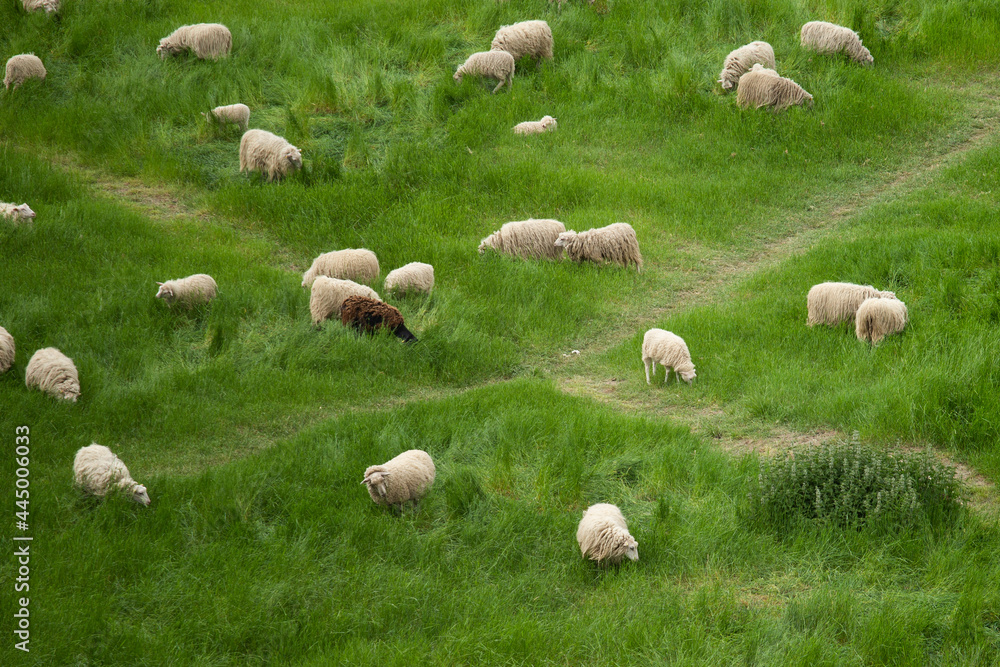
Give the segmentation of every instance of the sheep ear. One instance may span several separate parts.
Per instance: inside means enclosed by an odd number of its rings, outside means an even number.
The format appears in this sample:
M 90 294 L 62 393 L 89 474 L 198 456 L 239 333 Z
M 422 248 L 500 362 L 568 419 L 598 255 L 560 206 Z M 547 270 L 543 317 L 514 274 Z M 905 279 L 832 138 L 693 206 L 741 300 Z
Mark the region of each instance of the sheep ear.
M 161 282 L 157 282 L 155 283 L 159 286 L 161 286 L 165 283 Z
M 389 476 L 393 473 L 387 471 L 383 471 L 382 474 L 384 476 Z

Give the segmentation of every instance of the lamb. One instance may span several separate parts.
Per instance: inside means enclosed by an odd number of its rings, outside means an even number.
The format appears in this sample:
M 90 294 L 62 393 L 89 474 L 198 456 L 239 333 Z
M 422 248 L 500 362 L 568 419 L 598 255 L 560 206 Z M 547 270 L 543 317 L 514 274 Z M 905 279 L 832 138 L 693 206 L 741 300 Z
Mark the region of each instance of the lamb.
M 853 321 L 860 305 L 868 298 L 896 299 L 895 294 L 890 291 L 880 291 L 869 285 L 865 286 L 849 283 L 831 282 L 814 285 L 809 291 L 807 297 L 808 316 L 807 323 L 810 327 L 817 324 L 835 325 L 844 321 Z
M 386 277 L 384 283 L 385 290 L 389 292 L 419 292 L 430 293 L 434 285 L 434 269 L 432 265 L 419 262 L 412 262 L 390 272 Z
M 403 452 L 384 464 L 369 466 L 366 470 L 361 484 L 366 485 L 373 501 L 379 505 L 390 506 L 400 511 L 406 502 L 413 501 L 415 508 L 435 480 L 436 471 L 433 461 L 426 451 L 414 449 Z
M 43 10 L 48 14 L 56 12 L 59 8 L 60 0 L 22 0 L 23 8 L 28 12 Z
M 181 26 L 168 36 L 160 40 L 156 51 L 160 58 L 164 59 L 169 55 L 177 55 L 190 49 L 198 59 L 209 59 L 216 60 L 220 57 L 228 55 L 232 44 L 232 35 L 228 28 L 221 24 L 209 23 Z
M 499 82 L 492 92 L 497 93 L 503 85 L 507 83 L 508 89 L 512 89 L 512 80 L 515 69 L 514 57 L 503 51 L 475 52 L 469 56 L 464 63 L 457 68 L 453 78 L 456 82 L 461 82 L 463 75 L 467 74 L 482 76 L 494 79 Z
M 868 298 L 863 301 L 856 312 L 856 335 L 859 340 L 867 341 L 874 345 L 880 342 L 882 338 L 886 335 L 903 331 L 908 321 L 908 314 L 905 303 L 895 298 Z
M 577 530 L 577 540 L 583 557 L 591 559 L 601 565 L 618 564 L 625 558 L 638 562 L 638 543 L 629 533 L 625 519 L 617 506 L 610 504 L 600 503 L 590 506 L 584 513 Z
M 0 375 L 10 369 L 14 363 L 16 350 L 15 340 L 12 336 L 4 327 L 0 326 Z
M 628 223 L 614 223 L 605 227 L 592 229 L 580 233 L 570 230 L 559 234 L 554 244 L 558 249 L 565 248 L 567 255 L 577 263 L 585 260 L 600 264 L 605 261 L 616 263 L 626 268 L 635 263 L 637 270 L 641 270 L 643 262 L 634 229 Z
M 232 105 L 218 106 L 212 109 L 211 113 L 215 118 L 224 123 L 236 124 L 243 133 L 247 130 L 250 111 L 249 107 L 244 104 L 230 104 Z M 202 112 L 202 114 L 207 120 L 211 120 L 210 114 Z
M 513 133 L 523 135 L 543 133 L 549 131 L 554 131 L 557 127 L 557 119 L 547 115 L 538 121 L 527 121 L 517 124 L 513 129 Z
M 771 107 L 776 111 L 780 111 L 794 105 L 801 105 L 807 102 L 810 108 L 813 104 L 813 96 L 792 80 L 778 76 L 776 72 L 762 67 L 758 69 L 755 64 L 754 69 L 740 77 L 737 89 L 737 104 L 742 107 Z
M 318 327 L 323 321 L 340 312 L 341 306 L 348 297 L 355 296 L 362 296 L 374 299 L 380 298 L 376 292 L 369 287 L 351 281 L 320 276 L 311 284 L 310 309 L 313 324 Z
M 118 490 L 128 494 L 132 500 L 144 506 L 149 506 L 151 501 L 145 486 L 134 481 L 124 463 L 107 447 L 94 443 L 89 446 L 81 447 L 76 453 L 73 464 L 75 484 L 85 492 L 103 498 L 110 491 Z
M 302 162 L 301 153 L 298 148 L 291 144 L 282 137 L 260 129 L 252 129 L 243 134 L 240 144 L 240 172 L 259 170 L 266 175 L 268 180 L 272 181 L 276 178 L 282 178 L 294 171 L 302 168 Z
M 679 377 L 690 385 L 696 376 L 695 368 L 692 362 L 689 350 L 684 340 L 671 332 L 656 328 L 652 328 L 644 334 L 642 349 L 642 359 L 645 366 L 647 384 L 651 384 L 650 370 L 655 377 L 657 361 L 665 368 L 664 384 L 666 383 L 671 370 Z
M 775 68 L 775 58 L 773 49 L 770 44 L 762 41 L 754 41 L 730 52 L 725 59 L 723 68 L 720 74 L 719 82 L 725 92 L 735 87 L 743 74 L 749 71 L 755 63 L 770 68 Z
M 190 308 L 198 304 L 211 302 L 217 295 L 217 285 L 214 279 L 206 274 L 195 274 L 185 278 L 156 283 L 159 287 L 155 297 L 162 298 L 169 305 L 179 302 Z
M 370 250 L 363 248 L 359 249 L 345 249 L 322 254 L 315 258 L 311 266 L 303 275 L 302 287 L 306 287 L 311 285 L 317 277 L 322 275 L 333 278 L 366 282 L 374 281 L 380 273 L 380 267 L 376 254 Z
M 552 32 L 546 21 L 539 20 L 532 20 L 501 27 L 496 33 L 491 45 L 492 51 L 503 51 L 512 55 L 515 60 L 525 56 L 540 58 L 552 59 L 554 46 Z
M 25 203 L 18 205 L 8 203 L 0 202 L 0 217 L 4 217 L 9 218 L 15 221 L 22 220 L 30 221 L 36 217 L 35 212 Z
M 351 296 L 345 299 L 341 307 L 340 314 L 342 323 L 346 326 L 351 326 L 360 332 L 373 333 L 378 329 L 385 328 L 391 330 L 395 336 L 408 343 L 417 342 L 417 338 L 406 328 L 402 315 L 398 309 L 377 299 L 361 296 Z
M 76 402 L 81 393 L 77 370 L 72 360 L 55 347 L 38 349 L 30 359 L 27 366 L 25 383 L 28 388 L 36 388 L 54 397 Z
M 555 244 L 560 234 L 566 231 L 563 223 L 553 219 L 530 219 L 522 221 L 514 221 L 506 223 L 497 231 L 482 240 L 477 251 L 482 255 L 489 247 L 497 252 L 515 257 L 541 259 L 540 258 L 558 259 L 562 252 Z
M 852 60 L 866 66 L 873 64 L 874 59 L 869 50 L 864 46 L 858 34 L 849 28 L 831 23 L 820 21 L 812 21 L 803 25 L 800 35 L 802 47 L 811 49 L 821 54 L 828 55 L 843 52 Z
M 33 54 L 20 54 L 11 57 L 6 63 L 5 76 L 3 81 L 5 88 L 9 89 L 12 83 L 15 90 L 25 81 L 29 79 L 36 78 L 44 80 L 47 73 L 41 59 Z

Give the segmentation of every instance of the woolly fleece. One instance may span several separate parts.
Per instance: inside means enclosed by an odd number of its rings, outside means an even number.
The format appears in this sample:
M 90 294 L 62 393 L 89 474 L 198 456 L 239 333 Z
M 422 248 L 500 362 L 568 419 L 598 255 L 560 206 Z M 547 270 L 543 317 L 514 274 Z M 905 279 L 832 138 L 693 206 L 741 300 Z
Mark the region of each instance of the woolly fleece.
M 639 559 L 637 542 L 629 533 L 625 519 L 618 507 L 611 504 L 600 503 L 590 506 L 584 513 L 578 527 L 577 540 L 583 557 L 596 561 L 600 564 L 618 564 L 625 558 L 635 561 Z
M 75 484 L 85 492 L 102 498 L 110 491 L 119 490 L 129 495 L 132 500 L 145 506 L 149 505 L 151 501 L 147 493 L 146 487 L 134 481 L 124 463 L 107 447 L 95 443 L 77 450 L 73 464 Z
M 831 282 L 814 285 L 809 291 L 807 297 L 808 318 L 806 323 L 810 326 L 817 324 L 835 325 L 844 321 L 853 321 L 860 305 L 868 298 L 882 298 L 895 299 L 895 293 L 888 291 L 880 291 L 869 285 L 865 286 L 849 283 Z
M 436 471 L 433 461 L 426 451 L 415 449 L 403 452 L 384 464 L 370 466 L 366 469 L 362 483 L 367 486 L 370 496 L 376 504 L 401 508 L 404 503 L 411 501 L 417 504 L 435 480 Z
M 578 233 L 572 230 L 560 233 L 554 243 L 557 248 L 565 248 L 567 254 L 574 262 L 589 261 L 597 263 L 609 262 L 615 263 L 627 268 L 631 264 L 635 264 L 637 270 L 641 270 L 643 262 L 634 229 L 628 223 L 614 223 L 605 227 L 592 229 Z
M 53 397 L 76 402 L 81 393 L 77 370 L 72 360 L 55 347 L 38 349 L 30 359 L 27 366 L 25 383 L 28 388 L 37 388 Z
M 529 219 L 522 221 L 514 221 L 506 223 L 497 231 L 482 240 L 478 249 L 481 255 L 490 247 L 497 252 L 515 257 L 539 259 L 541 258 L 558 259 L 563 252 L 555 244 L 561 233 L 566 232 L 563 222 L 551 219 Z
M 375 281 L 380 273 L 380 267 L 377 257 L 373 251 L 361 247 L 361 249 L 346 249 L 325 253 L 316 257 L 310 267 L 303 275 L 302 286 L 306 287 L 311 285 L 319 275 L 340 279 L 367 282 Z
M 310 303 L 310 310 L 313 324 L 317 326 L 325 320 L 340 312 L 341 306 L 346 299 L 352 296 L 361 296 L 380 300 L 378 294 L 368 286 L 358 284 L 350 280 L 337 279 L 319 275 L 311 285 Z
M 656 328 L 652 328 L 645 333 L 642 348 L 642 359 L 645 366 L 647 384 L 651 383 L 651 372 L 655 376 L 657 362 L 664 366 L 665 370 L 664 383 L 666 383 L 671 369 L 689 385 L 696 376 L 695 368 L 691 360 L 690 352 L 684 340 L 671 332 Z

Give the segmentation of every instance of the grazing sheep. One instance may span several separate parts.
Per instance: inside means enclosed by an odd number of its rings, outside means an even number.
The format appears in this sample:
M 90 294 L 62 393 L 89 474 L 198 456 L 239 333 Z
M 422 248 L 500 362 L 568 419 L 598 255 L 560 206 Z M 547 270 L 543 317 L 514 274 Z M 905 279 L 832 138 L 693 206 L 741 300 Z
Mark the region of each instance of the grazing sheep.
M 379 505 L 389 506 L 401 510 L 406 502 L 413 501 L 415 507 L 435 480 L 436 471 L 433 461 L 426 451 L 415 449 L 403 452 L 384 464 L 369 466 L 366 470 L 361 484 L 366 485 L 373 501 Z
M 332 278 L 325 276 L 318 276 L 311 285 L 310 304 L 310 310 L 313 324 L 318 326 L 325 320 L 340 312 L 342 304 L 349 296 L 362 296 L 379 300 L 378 294 L 368 286 L 358 284 L 350 280 L 344 280 Z
M 776 72 L 762 67 L 758 69 L 756 64 L 753 69 L 740 77 L 737 89 L 737 104 L 742 107 L 771 107 L 776 111 L 780 111 L 794 105 L 800 105 L 806 103 L 811 107 L 813 103 L 813 96 L 792 80 L 778 76 Z
M 642 359 L 645 366 L 647 384 L 651 384 L 650 370 L 655 377 L 657 361 L 665 368 L 664 384 L 666 383 L 671 370 L 679 377 L 690 385 L 696 374 L 687 345 L 683 339 L 671 332 L 656 328 L 652 328 L 644 334 L 642 349 Z
M 145 486 L 137 483 L 132 478 L 125 464 L 107 447 L 95 443 L 77 450 L 73 464 L 75 484 L 85 492 L 102 498 L 110 491 L 118 490 L 128 494 L 132 500 L 144 506 L 149 506 L 151 501 Z
M 49 14 L 56 12 L 59 8 L 60 4 L 60 0 L 22 0 L 23 8 L 28 12 L 43 10 Z
M 38 349 L 30 359 L 27 366 L 25 383 L 28 388 L 36 388 L 54 397 L 76 402 L 81 393 L 77 370 L 72 360 L 55 347 Z
M 503 51 L 512 55 L 515 60 L 519 59 L 524 56 L 552 59 L 554 46 L 552 32 L 546 21 L 539 20 L 532 20 L 501 27 L 496 33 L 491 45 L 492 51 Z
M 614 223 L 605 227 L 592 229 L 580 233 L 570 230 L 559 234 L 553 245 L 560 249 L 565 248 L 567 254 L 574 262 L 589 261 L 600 264 L 605 261 L 616 263 L 627 268 L 630 263 L 635 263 L 637 270 L 641 270 L 643 262 L 634 229 L 628 223 Z
M 584 513 L 577 530 L 577 540 L 583 557 L 595 561 L 601 565 L 618 564 L 626 557 L 633 561 L 638 561 L 638 543 L 630 534 L 625 520 L 618 507 L 612 504 L 601 503 L 590 506 Z
M 723 68 L 720 74 L 719 82 L 724 91 L 728 91 L 736 86 L 741 76 L 747 72 L 756 64 L 771 68 L 775 67 L 775 58 L 773 48 L 768 43 L 761 41 L 754 41 L 730 52 L 725 59 Z
M 25 220 L 30 221 L 36 217 L 35 212 L 25 203 L 18 205 L 0 202 L 0 217 L 4 217 L 12 219 L 15 221 L 20 220 Z
M 543 133 L 549 131 L 554 131 L 557 127 L 557 119 L 547 115 L 538 121 L 527 121 L 517 124 L 513 129 L 513 133 L 523 135 Z
M 434 269 L 432 265 L 418 262 L 412 262 L 390 272 L 385 278 L 384 287 L 386 291 L 406 293 L 411 291 L 429 293 L 434 287 Z
M 867 341 L 874 345 L 878 343 L 886 335 L 903 331 L 908 321 L 908 313 L 905 304 L 896 298 L 868 298 L 861 303 L 856 314 L 856 335 L 858 339 Z
M 12 336 L 4 327 L 0 326 L 0 373 L 4 373 L 11 368 L 15 360 L 16 348 L 15 341 Z
M 817 324 L 835 325 L 844 321 L 853 321 L 860 305 L 868 298 L 896 299 L 895 294 L 890 291 L 880 291 L 869 285 L 865 286 L 850 283 L 830 282 L 814 285 L 809 291 L 807 297 L 808 316 L 807 323 L 810 327 Z
M 211 114 L 220 121 L 224 123 L 236 124 L 243 133 L 247 130 L 250 111 L 249 107 L 244 104 L 230 104 L 232 105 L 218 106 L 213 109 Z M 207 121 L 211 119 L 208 113 L 202 112 Z
M 265 172 L 269 181 L 287 176 L 291 172 L 302 167 L 301 153 L 298 148 L 291 144 L 282 137 L 260 129 L 252 129 L 243 134 L 240 144 L 240 172 L 260 170 L 263 176 Z
M 232 36 L 228 28 L 222 24 L 210 23 L 197 24 L 181 26 L 168 36 L 160 40 L 156 51 L 162 60 L 169 55 L 177 55 L 189 49 L 200 59 L 215 59 L 229 54 L 232 43 Z
M 380 267 L 376 254 L 370 250 L 363 248 L 359 249 L 345 249 L 322 254 L 315 258 L 311 266 L 303 275 L 302 287 L 306 287 L 312 284 L 317 277 L 322 275 L 333 278 L 366 282 L 374 281 L 380 273 Z
M 843 52 L 852 60 L 866 66 L 872 64 L 874 59 L 869 50 L 864 46 L 858 34 L 849 28 L 831 23 L 820 21 L 812 21 L 803 25 L 800 35 L 802 47 L 811 49 L 821 54 L 828 55 Z
M 169 305 L 179 302 L 189 307 L 202 303 L 207 303 L 217 296 L 217 285 L 214 279 L 206 274 L 195 274 L 185 278 L 156 283 L 159 287 L 155 297 L 162 298 Z
M 508 89 L 512 88 L 512 80 L 515 69 L 514 59 L 510 54 L 503 51 L 476 52 L 468 57 L 464 63 L 457 68 L 453 78 L 456 82 L 460 82 L 465 74 L 482 76 L 494 79 L 499 82 L 492 92 L 496 94 L 504 84 L 508 84 Z
M 557 220 L 547 219 L 530 219 L 522 221 L 507 222 L 497 231 L 482 240 L 477 251 L 482 255 L 489 247 L 497 252 L 517 257 L 538 259 L 543 258 L 558 259 L 563 252 L 554 244 L 561 233 L 565 232 L 565 225 Z
M 45 79 L 47 72 L 41 60 L 33 54 L 20 54 L 11 57 L 6 63 L 5 76 L 3 81 L 5 88 L 9 88 L 12 83 L 16 90 L 24 81 L 32 78 Z
M 417 338 L 406 328 L 402 315 L 398 309 L 377 299 L 361 296 L 351 296 L 344 300 L 340 311 L 341 321 L 346 326 L 350 326 L 363 333 L 373 333 L 378 329 L 385 328 L 391 330 L 395 336 L 408 343 L 417 342 Z

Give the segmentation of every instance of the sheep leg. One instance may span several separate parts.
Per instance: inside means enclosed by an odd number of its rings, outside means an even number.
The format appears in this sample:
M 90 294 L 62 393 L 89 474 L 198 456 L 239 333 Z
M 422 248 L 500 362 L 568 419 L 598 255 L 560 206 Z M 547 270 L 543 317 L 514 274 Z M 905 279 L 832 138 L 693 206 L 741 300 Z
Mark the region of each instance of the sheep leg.
M 646 359 L 643 359 L 645 369 L 647 384 L 650 384 L 650 360 Z M 655 376 L 655 360 L 653 363 L 653 371 Z
M 492 91 L 494 94 L 500 90 L 503 86 L 505 84 L 505 80 L 501 79 L 497 85 Z

